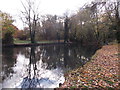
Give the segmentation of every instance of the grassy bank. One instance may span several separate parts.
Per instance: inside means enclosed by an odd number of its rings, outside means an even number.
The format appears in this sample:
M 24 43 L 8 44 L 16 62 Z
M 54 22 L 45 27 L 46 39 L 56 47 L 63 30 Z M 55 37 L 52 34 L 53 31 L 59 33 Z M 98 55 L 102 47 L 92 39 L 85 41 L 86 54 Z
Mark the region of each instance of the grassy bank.
M 55 45 L 68 44 L 72 44 L 72 42 L 64 43 L 64 41 L 62 40 L 58 42 L 58 40 L 50 41 L 45 40 L 47 41 L 38 41 L 34 43 L 31 43 L 31 41 L 23 40 L 14 40 L 14 43 L 12 44 L 2 44 L 2 47 L 18 47 L 16 46 L 20 47 L 18 46 L 23 47 L 27 47 L 34 46 L 47 45 Z
M 21 40 L 15 39 L 14 42 L 14 44 L 20 44 L 27 43 L 25 44 L 31 43 L 31 41 L 25 40 Z
M 24 40 L 14 39 L 14 44 L 28 44 L 32 42 L 28 40 Z M 50 40 L 45 40 L 43 41 L 36 41 L 36 43 L 51 43 L 58 42 L 58 40 L 54 40 L 48 41 Z M 63 40 L 59 41 L 62 42 L 63 42 Z
M 62 86 L 60 87 L 63 88 L 98 88 L 102 89 L 107 88 L 120 89 L 119 72 L 120 67 L 119 69 L 120 64 L 119 61 L 118 56 L 120 53 L 118 53 L 118 44 L 115 45 L 108 45 L 104 46 L 99 50 L 98 50 L 92 58 L 92 60 L 86 64 L 84 66 L 72 71 L 71 71 L 65 75 L 66 79 L 66 80 Z

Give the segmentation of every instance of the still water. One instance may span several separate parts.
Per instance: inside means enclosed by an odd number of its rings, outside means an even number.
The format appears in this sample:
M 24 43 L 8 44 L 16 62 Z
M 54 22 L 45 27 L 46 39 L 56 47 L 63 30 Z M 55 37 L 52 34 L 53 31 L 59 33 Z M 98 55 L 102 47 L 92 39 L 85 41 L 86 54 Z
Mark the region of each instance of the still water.
M 72 70 L 81 66 L 81 67 L 88 62 L 97 49 L 98 48 L 92 47 L 94 46 L 85 47 L 77 45 L 51 45 L 47 46 L 28 47 L 24 47 L 8 48 L 3 48 L 2 51 L 2 70 L 1 74 L 2 78 L 3 79 L 1 84 L 2 86 L 2 88 L 55 88 L 59 87 L 59 83 L 64 83 L 65 79 L 64 74 L 70 70 Z

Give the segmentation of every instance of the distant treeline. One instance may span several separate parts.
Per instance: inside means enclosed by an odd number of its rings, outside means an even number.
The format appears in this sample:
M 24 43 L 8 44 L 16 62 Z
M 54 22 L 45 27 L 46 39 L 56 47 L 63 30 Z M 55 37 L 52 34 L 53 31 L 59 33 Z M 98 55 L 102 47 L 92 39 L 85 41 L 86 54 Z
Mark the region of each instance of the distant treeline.
M 91 2 L 90 4 L 86 4 L 77 11 L 76 14 L 74 14 L 70 15 L 66 14 L 63 16 L 51 15 L 47 15 L 41 16 L 39 21 L 37 22 L 35 32 L 35 41 L 50 40 L 63 40 L 66 42 L 77 42 L 83 44 L 83 43 L 88 44 L 105 44 L 109 42 L 116 41 L 120 42 L 120 11 L 119 13 L 120 7 L 120 2 L 108 0 L 105 2 Z M 30 32 L 29 27 L 25 27 L 24 30 L 15 30 L 13 37 L 16 38 L 18 38 L 22 40 L 30 40 Z M 32 26 L 32 23 L 31 24 Z

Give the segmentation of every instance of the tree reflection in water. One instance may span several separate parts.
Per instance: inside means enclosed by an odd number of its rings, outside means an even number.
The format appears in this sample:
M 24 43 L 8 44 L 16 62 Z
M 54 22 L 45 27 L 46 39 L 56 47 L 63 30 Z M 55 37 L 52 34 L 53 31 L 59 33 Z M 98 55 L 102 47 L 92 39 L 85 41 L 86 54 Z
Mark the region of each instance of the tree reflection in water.
M 38 78 L 36 76 L 36 72 L 37 68 L 36 64 L 35 51 L 35 47 L 31 47 L 30 57 L 29 62 L 28 68 L 29 66 L 28 71 L 28 76 L 24 78 L 23 77 L 23 81 L 21 85 L 22 88 L 32 88 L 30 87 L 35 88 L 36 88 L 38 83 L 39 86 L 40 84 Z M 33 65 L 34 75 L 31 79 L 31 68 Z
M 37 61 L 36 58 L 37 60 L 36 55 L 38 54 L 35 53 L 36 49 L 36 47 L 31 47 L 30 57 L 29 61 L 30 60 L 28 67 L 28 71 L 27 69 L 28 73 L 28 77 L 27 75 L 24 79 L 23 77 L 23 80 L 21 84 L 21 88 L 43 88 L 46 82 L 46 84 L 49 84 L 49 86 L 52 86 L 53 83 L 53 85 L 57 82 L 55 81 L 60 81 L 62 80 L 59 80 L 63 78 L 62 74 L 57 74 L 60 73 L 59 71 L 58 73 L 59 69 L 58 71 L 52 70 L 55 72 L 52 72 L 52 73 L 57 72 L 55 73 L 56 75 L 53 75 L 53 76 L 51 79 L 49 75 L 47 75 L 47 73 L 51 73 L 49 70 L 45 69 L 46 66 L 43 65 L 42 67 L 41 65 L 41 70 L 37 68 L 37 65 L 40 69 L 40 65 L 36 63 L 38 62 Z M 42 55 L 41 56 L 44 54 L 42 53 L 41 52 Z M 58 75 L 56 76 L 58 77 L 53 77 L 55 76 Z M 64 82 L 59 82 L 62 83 Z M 40 63 L 42 64 L 42 62 Z M 59 84 L 58 82 L 57 84 Z M 46 76 L 43 76 L 44 75 Z
M 6 88 L 26 88 L 24 89 L 31 88 L 54 88 L 59 87 L 59 83 L 63 83 L 65 79 L 63 74 L 70 70 L 72 70 L 79 67 L 84 65 L 85 63 L 89 61 L 91 56 L 94 54 L 97 49 L 97 48 L 91 46 L 86 48 L 79 45 L 78 46 L 74 45 L 49 45 L 47 46 L 28 47 L 12 48 L 8 48 L 4 49 L 3 54 L 3 62 L 4 60 L 3 70 L 4 74 L 2 75 L 5 77 L 3 81 L 3 87 Z M 13 53 L 8 55 L 8 51 L 10 51 Z M 10 71 L 11 69 L 13 72 L 12 74 Z M 14 51 L 14 52 L 11 51 L 15 50 Z M 10 68 L 5 68 L 8 67 Z M 7 55 L 7 59 L 6 57 Z M 16 58 L 13 58 L 14 57 Z

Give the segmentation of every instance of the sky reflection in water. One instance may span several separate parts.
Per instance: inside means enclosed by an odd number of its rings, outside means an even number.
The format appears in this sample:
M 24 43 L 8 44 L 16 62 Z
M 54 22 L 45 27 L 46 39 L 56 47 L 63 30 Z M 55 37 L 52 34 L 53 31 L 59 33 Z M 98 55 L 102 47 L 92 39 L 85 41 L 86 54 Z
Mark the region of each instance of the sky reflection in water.
M 95 50 L 98 50 L 94 47 L 90 47 L 86 48 L 79 46 L 75 46 L 59 45 L 57 46 L 43 46 L 33 47 L 15 48 L 3 48 L 3 58 L 2 56 L 3 64 L 3 79 L 2 88 L 54 88 L 59 87 L 59 83 L 64 83 L 65 80 L 64 73 L 68 71 L 84 65 L 85 63 L 89 61 L 91 56 L 94 54 Z
M 20 54 L 18 54 L 17 59 L 17 63 L 16 63 L 14 68 L 13 66 L 14 74 L 11 75 L 13 76 L 8 77 L 3 83 L 3 88 L 8 88 L 6 87 L 13 88 L 38 88 L 36 87 L 41 88 L 39 87 L 46 88 L 52 88 L 59 87 L 59 83 L 63 83 L 65 79 L 63 75 L 63 71 L 58 67 L 56 69 L 52 69 L 50 70 L 46 69 L 47 65 L 47 64 L 42 62 L 42 59 L 36 62 L 37 69 L 35 70 L 34 71 L 33 64 L 31 64 L 30 68 L 29 66 L 29 62 L 30 62 L 28 58 L 25 58 L 25 56 Z

